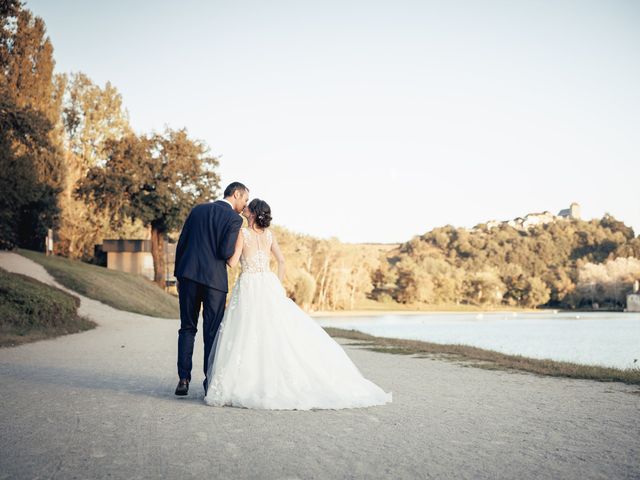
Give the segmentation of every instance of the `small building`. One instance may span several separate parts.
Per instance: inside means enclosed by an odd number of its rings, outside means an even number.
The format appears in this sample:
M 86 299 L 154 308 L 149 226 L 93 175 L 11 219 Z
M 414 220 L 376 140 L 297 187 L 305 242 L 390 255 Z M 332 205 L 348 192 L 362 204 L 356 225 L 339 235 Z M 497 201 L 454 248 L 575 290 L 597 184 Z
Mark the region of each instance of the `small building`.
M 101 249 L 107 256 L 107 268 L 134 274 L 142 275 L 152 281 L 154 280 L 154 269 L 153 258 L 151 254 L 151 240 L 114 239 L 104 239 Z M 175 256 L 175 250 L 176 244 L 165 241 L 165 279 L 168 285 L 176 282 L 173 275 Z
M 572 219 L 580 219 L 581 212 L 580 211 L 580 206 L 577 202 L 573 202 L 568 209 L 563 209 L 558 212 L 558 217 Z
M 107 268 L 135 274 L 142 275 L 152 280 L 154 279 L 153 259 L 151 253 L 151 240 L 106 239 L 102 243 L 102 251 L 106 252 L 107 256 Z
M 537 225 L 541 225 L 554 222 L 556 217 L 548 211 L 540 213 L 533 213 L 527 214 L 521 224 L 522 228 L 527 229 Z
M 632 294 L 627 295 L 627 305 L 625 311 L 630 312 L 640 312 L 640 294 L 636 293 L 632 293 Z
M 507 225 L 517 229 L 520 229 L 522 224 L 524 221 L 525 220 L 521 217 L 517 217 L 517 218 L 507 221 Z
M 640 292 L 639 294 L 640 286 L 640 282 L 637 280 L 635 280 L 632 293 L 627 295 L 627 305 L 625 311 L 632 312 L 640 312 Z
M 574 201 L 569 208 L 560 210 L 557 216 L 548 211 L 537 213 L 529 213 L 523 217 L 519 217 L 506 221 L 501 221 L 491 220 L 484 224 L 477 225 L 474 229 L 477 229 L 483 226 L 488 230 L 505 225 L 509 226 L 518 230 L 525 231 L 533 227 L 540 225 L 550 224 L 563 219 L 580 219 L 580 205 Z

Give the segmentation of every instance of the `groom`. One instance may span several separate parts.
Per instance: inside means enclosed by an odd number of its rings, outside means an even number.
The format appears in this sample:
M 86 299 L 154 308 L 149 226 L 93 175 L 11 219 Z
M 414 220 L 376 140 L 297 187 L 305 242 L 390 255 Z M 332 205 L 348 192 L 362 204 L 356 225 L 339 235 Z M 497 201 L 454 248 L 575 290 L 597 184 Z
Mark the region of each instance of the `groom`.
M 214 338 L 223 317 L 228 286 L 226 260 L 233 255 L 237 238 L 242 224 L 241 212 L 247 204 L 249 196 L 249 188 L 238 182 L 233 182 L 225 188 L 223 200 L 197 205 L 191 211 L 184 225 L 177 244 L 174 275 L 178 281 L 181 326 L 179 330 L 178 347 L 178 368 L 179 382 L 174 394 L 182 396 L 187 395 L 191 378 L 192 358 L 200 308 L 203 306 L 204 369 L 206 378 L 208 361 Z M 204 385 L 206 393 L 207 381 L 205 377 Z

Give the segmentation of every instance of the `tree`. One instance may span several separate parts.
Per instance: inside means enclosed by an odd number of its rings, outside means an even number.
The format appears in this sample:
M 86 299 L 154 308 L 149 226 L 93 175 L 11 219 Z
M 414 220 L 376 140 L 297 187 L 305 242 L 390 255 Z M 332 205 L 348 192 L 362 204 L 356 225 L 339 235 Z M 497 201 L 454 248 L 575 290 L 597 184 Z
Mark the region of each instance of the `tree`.
M 62 114 L 65 132 L 66 147 L 77 159 L 81 167 L 87 169 L 106 161 L 105 154 L 105 148 L 106 142 L 112 139 L 119 139 L 132 131 L 129 124 L 128 113 L 123 105 L 122 98 L 117 89 L 108 82 L 102 88 L 92 82 L 82 71 L 65 77 L 66 86 Z
M 618 308 L 623 307 L 626 303 L 626 295 L 631 292 L 635 281 L 640 280 L 640 259 L 631 257 L 627 258 L 620 257 L 615 259 L 611 259 L 601 264 L 585 263 L 580 266 L 578 272 L 578 280 L 573 300 L 577 305 L 584 304 L 597 303 L 601 306 L 607 305 Z
M 383 257 L 378 266 L 371 274 L 371 278 L 373 289 L 371 294 L 372 298 L 379 301 L 384 298 L 388 303 L 389 299 L 393 299 L 393 295 L 397 287 L 397 271 L 391 267 L 387 259 Z
M 51 125 L 43 115 L 29 107 L 22 108 L 17 106 L 11 96 L 2 94 L 4 89 L 0 88 L 0 189 L 3 193 L 0 197 L 0 248 L 11 248 L 20 245 L 31 248 L 40 248 L 42 239 L 46 236 L 47 228 L 56 224 L 59 212 L 56 200 L 58 190 L 40 180 L 36 164 L 44 158 L 56 155 L 58 151 L 50 144 L 49 135 Z
M 554 305 L 559 305 L 566 304 L 569 297 L 575 288 L 575 284 L 565 268 L 559 267 L 551 267 L 543 278 L 550 290 L 550 298 L 549 304 Z
M 550 298 L 550 290 L 544 281 L 537 277 L 531 277 L 528 281 L 527 289 L 524 298 L 524 306 L 536 308 L 535 307 L 546 304 Z
M 44 21 L 34 16 L 17 1 L 1 0 L 0 6 L 0 120 L 3 129 L 0 133 L 1 163 L 0 180 L 7 193 L 0 204 L 0 214 L 3 222 L 1 243 L 5 248 L 17 244 L 30 248 L 41 248 L 48 228 L 55 228 L 58 221 L 58 197 L 64 181 L 65 171 L 56 123 L 60 107 L 59 85 L 52 80 L 53 66 L 53 46 L 46 35 Z M 19 197 L 8 203 L 12 196 Z
M 501 280 L 497 271 L 490 268 L 486 268 L 481 271 L 475 272 L 467 279 L 469 297 L 472 302 L 480 305 L 487 304 L 492 305 L 501 303 L 504 293 L 506 289 L 504 284 Z
M 304 309 L 308 309 L 310 306 L 314 296 L 316 287 L 315 281 L 312 275 L 305 270 L 299 270 L 295 276 L 295 279 L 293 285 L 293 297 L 292 299 Z
M 154 263 L 154 281 L 163 287 L 165 278 L 164 251 L 164 238 L 167 231 L 180 228 L 190 209 L 197 203 L 212 200 L 217 196 L 219 188 L 219 177 L 215 171 L 219 161 L 209 154 L 208 149 L 203 143 L 189 139 L 186 129 L 178 130 L 167 129 L 164 133 L 147 136 L 126 135 L 121 140 L 111 140 L 106 143 L 106 159 L 103 165 L 97 165 L 89 169 L 88 173 L 77 189 L 77 196 L 92 204 L 99 210 L 108 212 L 113 223 L 121 226 L 126 219 L 139 220 L 151 227 L 151 251 Z
M 3 65 L 3 71 L 10 62 L 12 40 L 15 34 L 15 29 L 13 25 L 16 17 L 17 17 L 22 5 L 20 0 L 0 0 L 0 65 Z
M 90 168 L 97 165 L 103 165 L 106 161 L 106 143 L 110 140 L 118 140 L 131 132 L 127 113 L 123 106 L 121 95 L 108 81 L 103 88 L 93 83 L 84 73 L 77 73 L 70 76 L 64 75 L 61 80 L 65 85 L 62 107 L 62 121 L 66 154 L 67 176 L 64 190 L 61 196 L 62 215 L 55 252 L 72 257 L 89 258 L 93 256 L 94 245 L 100 242 L 112 230 L 108 212 L 97 212 L 82 200 L 74 197 L 73 193 Z M 119 236 L 136 237 L 144 237 L 145 231 L 143 226 L 134 224 L 118 228 L 115 234 Z
M 30 11 L 21 7 L 20 2 L 13 2 L 4 0 L 0 12 L 4 13 L 1 21 L 2 29 L 0 36 L 0 59 L 2 63 L 2 70 L 3 82 L 9 93 L 15 100 L 17 105 L 23 107 L 29 107 L 42 113 L 54 124 L 59 113 L 55 106 L 53 91 L 54 86 L 52 82 L 54 65 L 53 56 L 53 47 L 50 40 L 46 35 L 46 29 L 44 21 L 38 17 L 34 17 Z
M 398 275 L 397 280 L 397 284 L 398 288 L 395 293 L 396 300 L 401 303 L 411 303 L 416 302 L 431 303 L 434 299 L 434 285 L 432 276 L 423 268 L 410 258 L 404 258 L 397 266 Z

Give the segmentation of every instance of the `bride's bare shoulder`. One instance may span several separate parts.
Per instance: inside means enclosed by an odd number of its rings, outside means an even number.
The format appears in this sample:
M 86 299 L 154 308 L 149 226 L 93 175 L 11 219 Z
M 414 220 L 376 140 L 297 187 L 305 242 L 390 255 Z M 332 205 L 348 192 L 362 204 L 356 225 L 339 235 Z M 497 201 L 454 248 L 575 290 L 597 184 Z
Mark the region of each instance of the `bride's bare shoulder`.
M 269 240 L 272 245 L 276 245 L 278 244 L 275 232 L 269 228 L 267 231 L 268 231 Z

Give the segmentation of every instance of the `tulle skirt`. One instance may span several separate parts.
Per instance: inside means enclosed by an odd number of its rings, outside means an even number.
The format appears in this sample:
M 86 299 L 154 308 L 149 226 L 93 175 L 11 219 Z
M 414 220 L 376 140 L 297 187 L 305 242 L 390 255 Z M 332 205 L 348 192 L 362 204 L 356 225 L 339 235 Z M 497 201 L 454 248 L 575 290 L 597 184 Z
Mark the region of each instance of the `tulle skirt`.
M 214 406 L 232 406 L 256 409 L 306 410 L 313 409 L 338 409 L 373 406 L 391 402 L 392 396 L 370 381 L 364 378 L 342 348 L 309 316 L 288 298 L 277 276 L 272 272 L 242 273 L 233 290 L 230 302 L 215 338 L 209 361 L 208 376 L 209 384 L 204 403 Z

